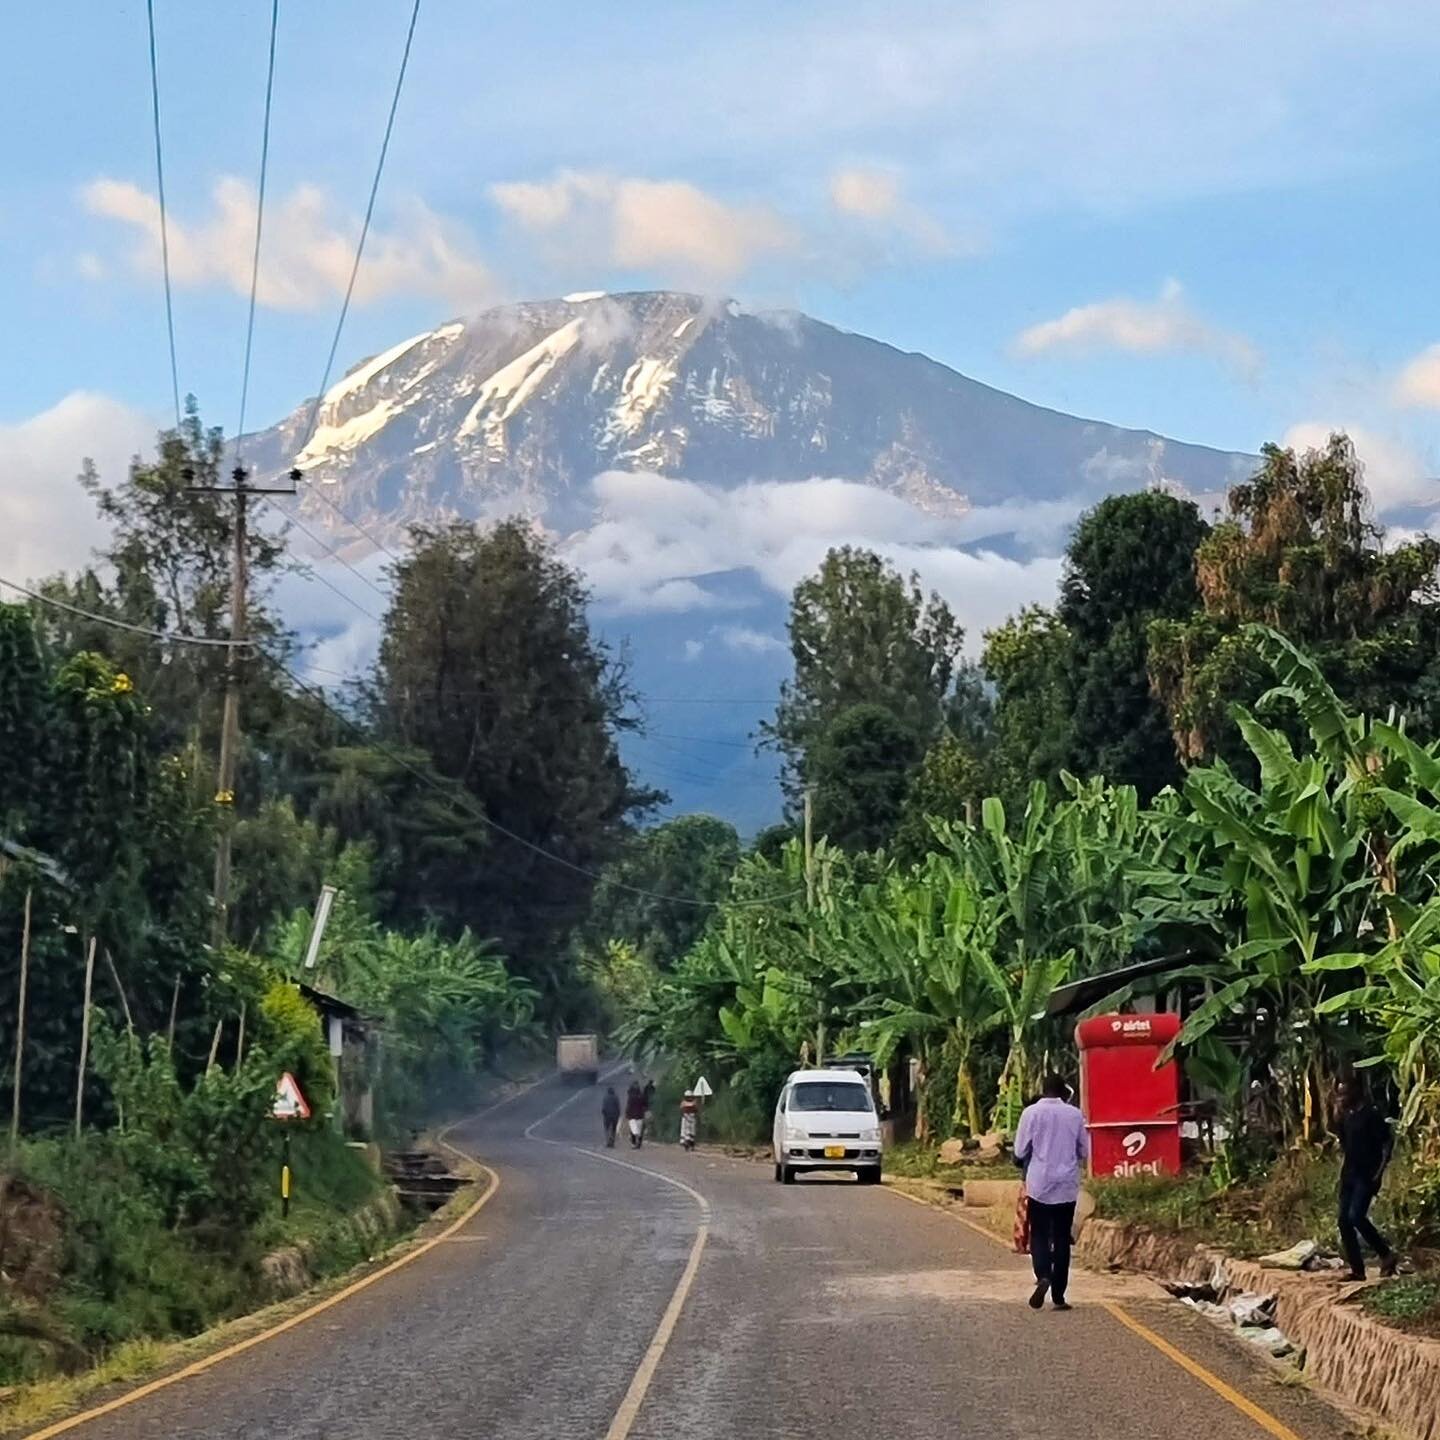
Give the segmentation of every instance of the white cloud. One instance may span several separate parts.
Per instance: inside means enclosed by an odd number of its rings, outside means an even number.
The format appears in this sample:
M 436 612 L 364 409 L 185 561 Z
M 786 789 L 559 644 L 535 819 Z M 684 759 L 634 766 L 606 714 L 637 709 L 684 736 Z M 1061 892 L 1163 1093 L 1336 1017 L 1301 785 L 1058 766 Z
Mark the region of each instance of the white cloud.
M 851 167 L 838 170 L 831 176 L 830 193 L 832 204 L 842 212 L 870 219 L 890 219 L 901 205 L 899 180 L 892 172 L 862 167 Z
M 776 636 L 747 627 L 731 625 L 716 627 L 714 632 L 725 646 L 732 650 L 754 654 L 765 654 L 785 651 L 786 644 Z
M 505 215 L 524 229 L 547 238 L 559 255 L 595 266 L 597 262 L 631 271 L 670 266 L 709 279 L 727 279 L 738 275 L 760 259 L 797 250 L 797 233 L 775 212 L 766 206 L 730 204 L 686 181 L 618 177 L 601 172 L 565 170 L 545 181 L 504 182 L 491 185 L 491 196 Z
M 971 648 L 978 648 L 982 633 L 1023 604 L 1053 600 L 1061 563 L 1058 552 L 1018 561 L 986 551 L 975 553 L 960 547 L 971 526 L 1011 529 L 1024 525 L 1024 507 L 999 507 L 950 520 L 936 520 L 899 497 L 856 482 L 822 478 L 793 483 L 753 483 L 725 490 L 651 473 L 606 472 L 593 482 L 603 516 L 595 525 L 565 541 L 565 557 L 583 571 L 602 606 L 635 612 L 647 609 L 647 599 L 675 581 L 699 581 L 724 572 L 752 571 L 767 590 L 786 598 L 800 579 L 816 570 L 830 548 L 847 544 L 872 548 L 944 595 L 967 629 Z M 747 627 L 717 627 L 717 638 L 735 648 L 746 648 Z M 760 637 L 749 648 L 767 647 L 773 637 Z M 1059 518 L 1047 515 L 1043 528 L 1056 527 Z M 1064 507 L 1072 516 L 1079 502 Z
M 356 284 L 355 300 L 362 304 L 393 294 L 435 296 L 459 308 L 475 308 L 494 294 L 494 284 L 467 231 L 415 201 L 403 211 L 399 227 L 389 231 L 371 228 Z M 334 216 L 322 190 L 304 184 L 267 205 L 257 294 L 260 304 L 281 309 L 312 309 L 343 293 L 350 276 L 359 229 L 357 220 Z M 192 224 L 171 214 L 167 220 L 173 283 L 183 287 L 224 286 L 240 294 L 249 294 L 256 210 L 255 192 L 245 181 L 224 176 L 213 186 L 211 214 Z M 139 273 L 158 274 L 161 259 L 159 204 L 152 194 L 129 182 L 100 177 L 83 188 L 82 201 L 91 213 L 118 221 L 139 233 L 129 261 Z
M 1406 364 L 1395 381 L 1394 398 L 1397 404 L 1408 407 L 1440 409 L 1440 344 L 1434 344 L 1422 351 Z
M 1156 300 L 1144 301 L 1122 296 L 1074 307 L 1057 318 L 1032 325 L 1015 337 L 1011 347 L 1018 356 L 1033 357 L 1059 351 L 1089 352 L 1117 350 L 1140 354 L 1183 352 L 1209 354 L 1250 375 L 1260 366 L 1260 353 L 1246 337 L 1211 325 L 1191 309 L 1178 282 L 1167 279 Z
M 697 661 L 703 654 L 706 646 L 702 640 L 691 638 L 684 641 L 683 652 L 683 659 L 688 663 Z
M 867 223 L 879 231 L 895 233 L 914 242 L 920 249 L 937 255 L 949 252 L 954 247 L 943 226 L 929 214 L 905 199 L 898 175 L 889 170 L 853 165 L 836 170 L 830 178 L 829 192 L 832 207 L 841 214 Z
M 1426 469 L 1420 457 L 1402 443 L 1362 426 L 1314 421 L 1303 421 L 1291 426 L 1282 437 L 1282 446 L 1300 451 L 1323 449 L 1332 433 L 1339 431 L 1348 434 L 1364 470 L 1364 479 L 1377 511 L 1382 513 L 1391 508 L 1410 504 L 1440 502 L 1440 484 Z
M 86 456 L 94 460 L 103 481 L 115 481 L 125 474 L 130 458 L 153 441 L 156 426 L 140 413 L 104 395 L 75 391 L 47 410 L 15 425 L 0 426 L 0 575 L 22 584 L 62 569 L 75 569 L 90 561 L 93 548 L 104 541 L 109 531 L 95 514 L 93 501 L 81 490 L 75 479 Z

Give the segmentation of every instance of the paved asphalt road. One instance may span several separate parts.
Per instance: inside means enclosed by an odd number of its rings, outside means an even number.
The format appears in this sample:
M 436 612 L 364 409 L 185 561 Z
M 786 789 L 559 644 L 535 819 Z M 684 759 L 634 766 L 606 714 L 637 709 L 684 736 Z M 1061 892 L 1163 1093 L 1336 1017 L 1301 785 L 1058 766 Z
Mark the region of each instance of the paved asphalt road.
M 989 1440 L 1176 1440 L 1263 1440 L 1263 1426 L 1123 1324 L 1103 1306 L 1111 1299 L 1305 1440 L 1335 1440 L 1349 1431 L 1341 1416 L 1302 1387 L 1285 1386 L 1237 1344 L 1134 1278 L 1076 1275 L 1070 1314 L 1028 1310 L 1027 1263 L 950 1218 L 891 1193 L 826 1178 L 781 1188 L 766 1167 L 665 1146 L 599 1151 L 598 1091 L 567 1092 L 552 1080 L 457 1130 L 451 1138 L 496 1168 L 502 1188 L 467 1228 L 400 1271 L 270 1342 L 69 1432 L 88 1440 L 350 1440 L 399 1436 L 412 1440 L 606 1440 L 655 1339 L 705 1223 L 707 1239 L 686 1300 L 629 1432 L 636 1440 L 716 1440 L 859 1435 L 885 1440 L 971 1435 Z

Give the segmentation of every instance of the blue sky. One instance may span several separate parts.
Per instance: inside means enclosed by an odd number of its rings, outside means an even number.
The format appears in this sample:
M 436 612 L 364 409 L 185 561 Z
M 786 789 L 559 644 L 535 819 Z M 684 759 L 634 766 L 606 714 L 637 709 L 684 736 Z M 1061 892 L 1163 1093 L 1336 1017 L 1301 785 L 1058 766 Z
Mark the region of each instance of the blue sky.
M 1384 499 L 1411 499 L 1440 465 L 1440 323 L 1433 297 L 1440 30 L 1428 5 L 1219 1 L 1199 8 L 1128 0 L 911 3 L 512 6 L 425 0 L 368 261 L 338 368 L 442 319 L 516 296 L 674 284 L 797 309 L 931 356 L 1039 403 L 1233 449 L 1338 423 L 1356 428 Z M 113 464 L 167 415 L 169 383 L 151 211 L 154 184 L 144 6 L 33 6 L 5 21 L 16 66 L 0 103 L 7 143 L 0 171 L 0 307 L 9 358 L 0 403 L 0 456 L 17 476 L 0 559 L 36 574 L 56 549 L 48 474 L 89 449 Z M 317 387 L 409 13 L 407 0 L 282 0 L 267 232 L 250 413 L 256 426 L 276 419 Z M 269 3 L 197 5 L 157 0 L 181 383 L 213 423 L 235 426 Z

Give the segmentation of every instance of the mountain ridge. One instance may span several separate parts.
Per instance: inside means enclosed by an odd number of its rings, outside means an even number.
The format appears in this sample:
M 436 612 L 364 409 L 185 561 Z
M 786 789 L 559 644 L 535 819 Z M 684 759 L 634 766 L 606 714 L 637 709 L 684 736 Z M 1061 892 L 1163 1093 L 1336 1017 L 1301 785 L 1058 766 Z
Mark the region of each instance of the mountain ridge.
M 309 480 L 338 488 L 367 522 L 392 527 L 426 519 L 477 518 L 511 508 L 535 514 L 563 530 L 583 526 L 594 510 L 584 487 L 606 469 L 655 471 L 726 488 L 752 481 L 837 477 L 888 490 L 938 518 L 1004 502 L 1100 498 L 1113 490 L 1163 484 L 1193 494 L 1217 493 L 1247 470 L 1254 458 L 1041 407 L 967 376 L 932 358 L 792 311 L 758 311 L 684 292 L 640 291 L 614 295 L 593 292 L 494 307 L 469 320 L 452 320 L 359 362 L 314 405 L 313 397 L 246 444 L 258 474 L 278 474 L 296 465 Z M 328 527 L 335 517 L 312 498 L 300 508 Z

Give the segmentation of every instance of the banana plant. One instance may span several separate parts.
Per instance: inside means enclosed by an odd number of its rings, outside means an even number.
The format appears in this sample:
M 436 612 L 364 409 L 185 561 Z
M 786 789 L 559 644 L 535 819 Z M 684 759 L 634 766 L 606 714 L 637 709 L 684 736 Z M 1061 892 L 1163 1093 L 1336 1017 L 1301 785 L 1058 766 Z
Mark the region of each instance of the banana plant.
M 995 911 L 978 898 L 947 856 L 932 854 L 908 876 L 893 875 L 864 891 L 853 953 L 859 982 L 868 992 L 860 1007 L 867 1015 L 859 1031 L 881 1065 L 888 1063 L 902 1043 L 913 1044 L 926 1083 L 937 1043 L 951 1042 L 957 1061 L 957 1078 L 952 1117 L 954 1128 L 978 1135 L 984 1128 L 982 1100 L 975 1069 L 979 1049 L 1006 1024 L 1005 980 L 990 958 L 996 926 Z

